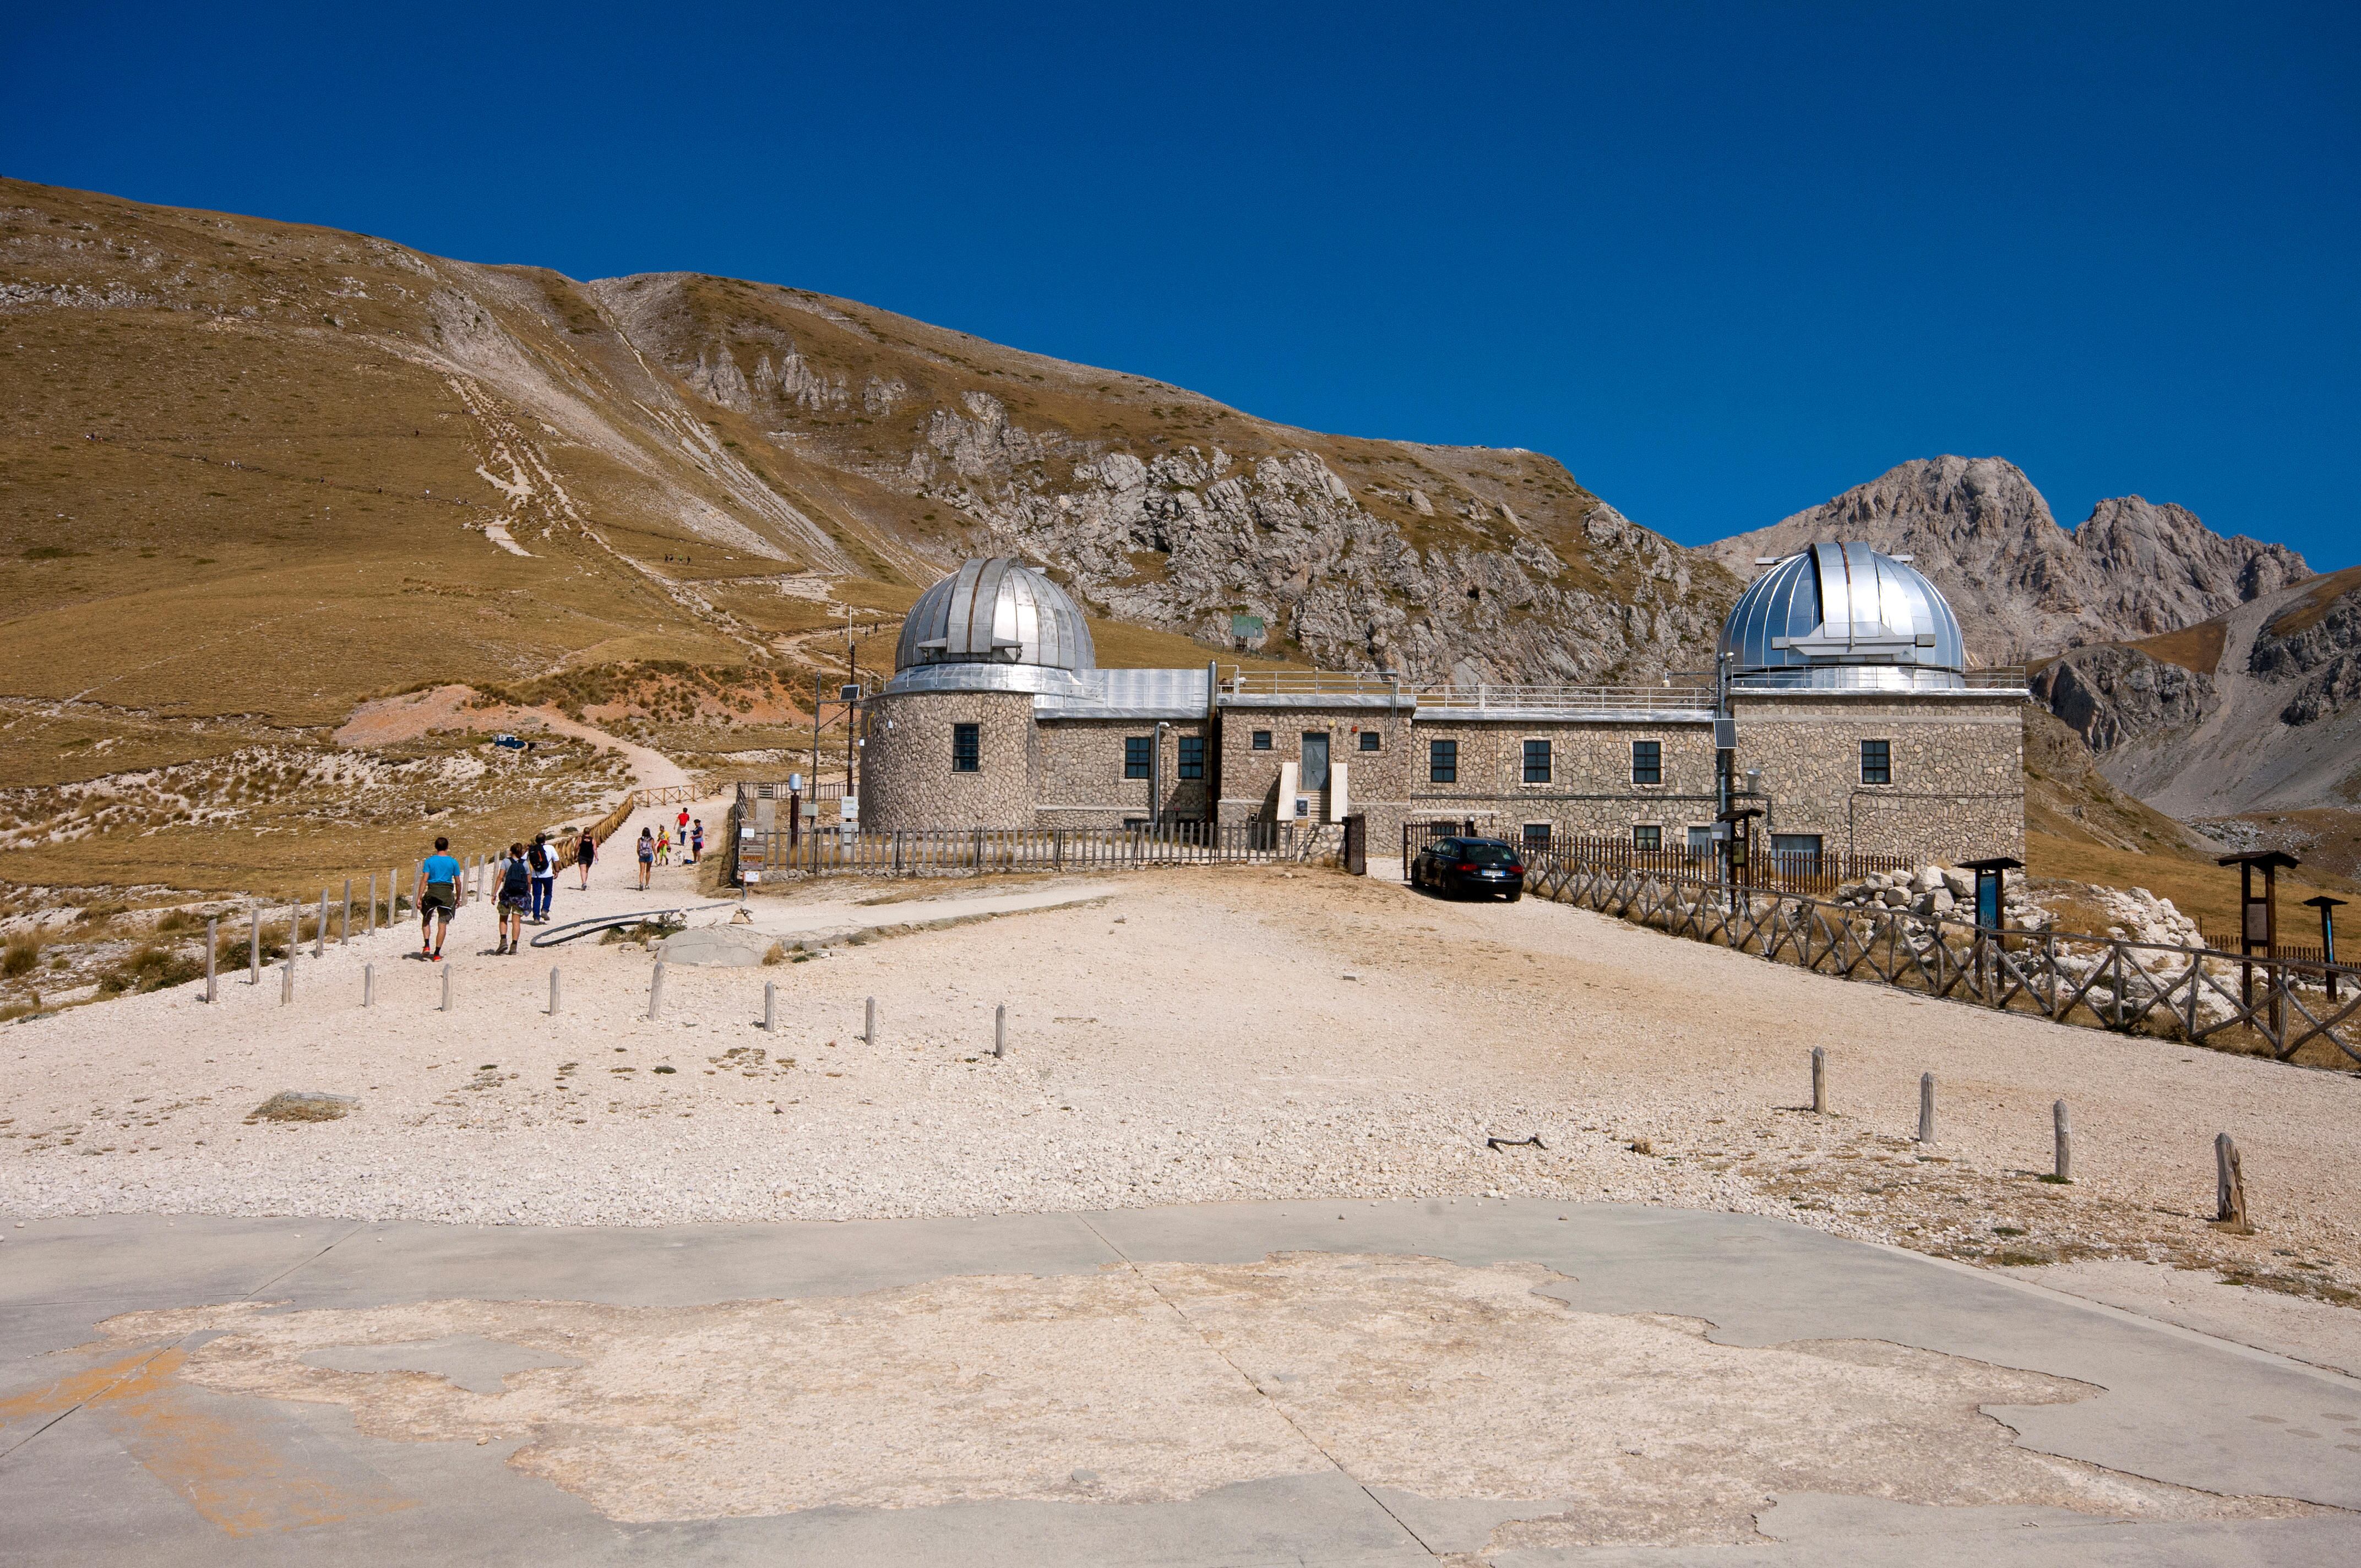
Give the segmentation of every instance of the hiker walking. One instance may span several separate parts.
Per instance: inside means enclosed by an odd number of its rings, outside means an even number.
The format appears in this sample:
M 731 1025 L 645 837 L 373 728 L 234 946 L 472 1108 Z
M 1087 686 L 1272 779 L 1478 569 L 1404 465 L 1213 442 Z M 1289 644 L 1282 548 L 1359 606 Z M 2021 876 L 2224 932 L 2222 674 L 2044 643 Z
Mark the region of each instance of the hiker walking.
M 591 833 L 586 829 L 577 836 L 575 857 L 580 878 L 579 885 L 581 890 L 587 891 L 590 871 L 596 857 L 596 843 Z
M 690 816 L 688 809 L 684 805 L 677 814 L 677 841 L 686 844 L 688 837 Z
M 432 962 L 442 959 L 442 945 L 458 904 L 461 870 L 458 861 L 448 853 L 448 837 L 436 837 L 435 853 L 422 861 L 412 898 L 422 916 L 422 956 Z
M 508 954 L 522 950 L 522 928 L 526 911 L 533 896 L 533 873 L 524 845 L 513 842 L 501 864 L 496 911 L 499 939 L 495 954 Z
M 700 862 L 704 850 L 705 833 L 701 819 L 697 819 L 694 824 L 689 862 L 693 864 Z
M 558 869 L 557 859 L 545 833 L 539 833 L 525 855 L 531 880 L 530 916 L 534 924 L 548 924 L 554 895 L 554 886 Z
M 636 847 L 639 868 L 639 889 L 644 891 L 650 887 L 655 847 L 653 830 L 644 826 Z

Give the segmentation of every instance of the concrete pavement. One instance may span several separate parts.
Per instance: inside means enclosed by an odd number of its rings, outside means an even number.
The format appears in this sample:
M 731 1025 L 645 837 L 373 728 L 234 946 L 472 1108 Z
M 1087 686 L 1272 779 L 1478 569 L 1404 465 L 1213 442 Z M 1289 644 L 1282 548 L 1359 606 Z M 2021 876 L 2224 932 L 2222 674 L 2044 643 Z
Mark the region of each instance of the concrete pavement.
M 1411 1564 L 1467 1552 L 1506 1568 L 1578 1563 L 2228 1563 L 2361 1561 L 2361 1382 L 1985 1273 L 1746 1215 L 1515 1200 L 1217 1205 L 1092 1213 L 768 1225 L 578 1230 L 120 1216 L 0 1224 L 0 1560 L 10 1563 L 348 1562 Z M 1826 1364 L 1834 1388 L 1853 1359 L 1934 1353 L 1949 1367 L 2019 1369 L 2090 1387 L 2031 1404 L 1985 1407 L 2027 1450 L 2200 1495 L 2214 1517 L 1991 1503 L 1988 1495 L 1898 1502 L 1877 1485 L 1766 1494 L 1748 1541 L 1682 1541 L 1679 1521 L 1553 1545 L 1547 1519 L 1576 1517 L 1598 1497 L 1425 1492 L 1389 1485 L 1277 1381 L 1253 1369 L 1240 1334 L 1199 1316 L 1192 1330 L 1240 1369 L 1245 1403 L 1276 1409 L 1319 1451 L 1310 1466 L 1156 1501 L 1093 1502 L 1086 1466 L 1038 1497 L 700 1517 L 652 1477 L 664 1519 L 617 1519 L 585 1495 L 507 1464 L 521 1440 L 438 1441 L 403 1435 L 390 1406 L 226 1392 L 221 1376 L 198 1377 L 207 1343 L 245 1332 L 244 1323 L 98 1345 L 96 1325 L 119 1314 L 240 1302 L 278 1303 L 252 1323 L 429 1303 L 567 1303 L 645 1310 L 748 1302 L 833 1302 L 981 1275 L 1091 1281 L 1140 1273 L 1174 1299 L 1171 1265 L 1231 1266 L 1293 1254 L 1543 1267 L 1533 1289 L 1578 1313 L 1704 1319 L 1712 1346 L 1863 1342 Z M 309 1352 L 298 1376 L 416 1388 L 494 1411 L 527 1382 L 609 1376 L 577 1356 L 464 1332 Z M 708 1348 L 666 1377 L 672 1394 L 728 1425 L 698 1379 L 728 1380 L 731 1354 Z M 1431 1415 L 1436 1445 L 1488 1448 L 1480 1407 L 1456 1426 Z M 985 1450 L 1023 1437 L 984 1407 L 959 1441 Z M 1375 1328 L 1332 1312 L 1307 1343 L 1344 1346 Z M 848 1430 L 866 1420 L 855 1390 L 840 1408 Z

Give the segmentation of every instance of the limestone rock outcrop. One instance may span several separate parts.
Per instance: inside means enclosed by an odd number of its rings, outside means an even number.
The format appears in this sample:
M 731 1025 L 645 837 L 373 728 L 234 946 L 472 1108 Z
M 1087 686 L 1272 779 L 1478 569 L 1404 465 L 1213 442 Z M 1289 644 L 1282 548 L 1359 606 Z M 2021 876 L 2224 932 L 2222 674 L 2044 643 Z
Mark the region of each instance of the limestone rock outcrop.
M 2265 624 L 2257 636 L 2246 664 L 2252 674 L 2300 682 L 2280 713 L 2281 721 L 2291 726 L 2310 725 L 2340 712 L 2361 698 L 2361 569 L 2338 575 Z M 2334 594 L 2327 591 L 2352 578 L 2355 586 Z
M 1872 481 L 1773 525 L 1707 546 L 1707 553 L 1742 576 L 1752 576 L 1757 556 L 1783 555 L 1821 538 L 1858 538 L 1891 554 L 1908 554 L 1959 609 L 1972 654 L 1988 663 L 2017 663 L 2086 642 L 2134 640 L 2200 622 L 2312 576 L 2301 556 L 2283 546 L 2215 533 L 2186 509 L 2134 496 L 2103 500 L 2070 532 L 2058 524 L 2046 500 L 2020 468 L 2003 459 L 1947 456 L 1906 462 Z
M 2212 676 L 2157 659 L 2140 649 L 2116 645 L 2096 645 L 2071 650 L 2036 671 L 2030 682 L 2035 697 L 2084 739 L 2093 751 L 2103 753 L 2128 742 L 2195 729 L 2213 706 L 2217 696 Z

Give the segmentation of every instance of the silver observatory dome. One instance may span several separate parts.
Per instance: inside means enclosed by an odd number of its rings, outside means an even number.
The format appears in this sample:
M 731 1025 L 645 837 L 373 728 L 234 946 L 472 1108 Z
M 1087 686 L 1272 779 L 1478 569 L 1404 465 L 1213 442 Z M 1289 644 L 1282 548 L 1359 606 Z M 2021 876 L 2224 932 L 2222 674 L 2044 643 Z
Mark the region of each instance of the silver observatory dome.
M 1000 690 L 1052 693 L 1080 692 L 1083 685 L 1080 673 L 1095 668 L 1095 650 L 1082 613 L 1070 596 L 1040 572 L 1007 557 L 972 558 L 922 594 L 905 620 L 896 649 L 895 677 L 888 690 Z
M 1741 689 L 1909 690 L 1957 688 L 1965 685 L 1966 656 L 1960 621 L 1938 588 L 1905 561 L 1880 554 L 1863 543 L 1818 543 L 1773 565 L 1746 589 L 1725 621 L 1719 645 L 1729 677 Z

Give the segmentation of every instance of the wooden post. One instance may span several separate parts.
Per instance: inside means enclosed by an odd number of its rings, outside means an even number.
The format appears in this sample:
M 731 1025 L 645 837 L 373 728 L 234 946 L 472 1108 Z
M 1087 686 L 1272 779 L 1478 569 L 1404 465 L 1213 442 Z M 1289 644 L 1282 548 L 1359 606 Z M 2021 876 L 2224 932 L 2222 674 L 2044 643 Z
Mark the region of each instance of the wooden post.
M 217 957 L 218 918 L 209 918 L 206 925 L 205 951 L 205 1000 L 209 1004 L 217 1001 Z
M 1916 1141 L 1926 1144 L 1936 1142 L 1936 1079 L 1930 1071 L 1921 1076 L 1919 1120 Z
M 372 872 L 369 877 L 368 904 L 364 918 L 364 936 L 373 936 L 377 922 L 378 882 L 376 873 Z
M 660 959 L 654 964 L 652 974 L 647 1016 L 652 1022 L 660 1018 L 664 969 L 664 962 Z
M 873 997 L 866 998 L 863 1036 L 863 1042 L 873 1047 L 877 1042 L 876 1002 Z
M 1826 1114 L 1828 1110 L 1825 1070 L 1826 1063 L 1824 1047 L 1815 1047 L 1811 1052 L 1811 1104 L 1814 1113 Z
M 291 938 L 291 943 L 285 955 L 282 966 L 281 992 L 280 1001 L 281 1006 L 291 1004 L 293 997 L 293 978 L 297 954 L 294 942 Z
M 775 982 L 766 981 L 764 987 L 763 1016 L 763 1028 L 766 1034 L 775 1032 L 775 1009 L 776 989 Z
M 560 1012 L 561 1000 L 560 970 L 554 966 L 550 971 L 549 981 L 549 996 L 548 1014 L 554 1017 Z
M 313 953 L 315 959 L 324 957 L 325 938 L 329 896 L 329 890 L 324 887 L 319 902 Z
M 2248 1218 L 2240 1157 L 2232 1136 L 2225 1132 L 2218 1135 L 2215 1143 L 2217 1160 L 2217 1223 L 2235 1234 L 2251 1234 L 2255 1230 Z
M 2053 1102 L 2054 1147 L 2054 1175 L 2057 1181 L 2067 1182 L 2071 1181 L 2071 1134 L 2070 1113 L 2067 1102 L 2061 1099 Z
M 442 975 L 442 989 L 441 1010 L 446 1012 L 452 1011 L 454 988 L 452 966 L 445 964 Z
M 259 905 L 249 905 L 249 984 L 258 986 L 260 970 Z
M 338 945 L 347 945 L 349 941 L 353 902 L 353 879 L 348 877 L 345 880 L 342 907 L 339 925 Z
M 363 978 L 363 992 L 361 1004 L 365 1009 L 372 1007 L 374 1003 L 374 963 L 365 963 Z
M 1007 1052 L 1005 1024 L 1005 1004 L 998 1004 L 995 1011 L 994 1045 L 994 1054 L 996 1058 L 1005 1058 Z

